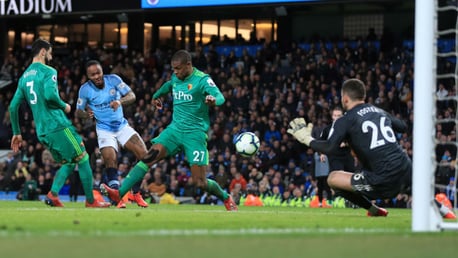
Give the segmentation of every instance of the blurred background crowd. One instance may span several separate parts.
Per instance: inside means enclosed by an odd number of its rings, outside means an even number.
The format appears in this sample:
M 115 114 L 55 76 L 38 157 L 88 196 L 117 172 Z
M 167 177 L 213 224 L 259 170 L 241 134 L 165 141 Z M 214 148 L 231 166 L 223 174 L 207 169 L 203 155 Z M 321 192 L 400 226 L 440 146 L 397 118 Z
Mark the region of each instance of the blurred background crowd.
M 299 143 L 286 132 L 289 121 L 296 117 L 303 117 L 314 124 L 314 136 L 318 137 L 322 129 L 331 123 L 330 110 L 340 104 L 340 86 L 346 78 L 358 78 L 366 83 L 367 101 L 406 121 L 409 129 L 406 133 L 396 135 L 403 150 L 412 158 L 413 95 L 414 85 L 413 50 L 401 46 L 385 45 L 376 38 L 364 38 L 351 43 L 343 40 L 339 43 L 316 40 L 312 42 L 297 42 L 284 49 L 277 48 L 275 42 L 265 44 L 254 56 L 245 51 L 237 57 L 234 51 L 227 55 L 216 52 L 214 45 L 202 46 L 192 53 L 194 66 L 210 75 L 226 98 L 224 105 L 211 109 L 211 125 L 208 144 L 210 159 L 207 176 L 213 178 L 238 200 L 243 199 L 248 192 L 258 196 L 279 196 L 281 202 L 291 202 L 294 198 L 305 199 L 315 196 L 317 191 L 314 165 L 313 150 Z M 61 98 L 75 108 L 79 88 L 87 79 L 83 65 L 89 60 L 96 59 L 102 63 L 105 74 L 116 73 L 131 87 L 137 98 L 135 104 L 123 108 L 126 118 L 147 144 L 165 128 L 171 120 L 172 110 L 171 98 L 164 100 L 164 110 L 154 110 L 151 101 L 152 94 L 171 76 L 170 59 L 175 49 L 160 49 L 147 53 L 84 48 L 73 50 L 69 55 L 55 55 L 51 65 L 58 70 L 58 84 Z M 54 162 L 50 154 L 37 140 L 31 113 L 27 106 L 22 105 L 20 122 L 24 142 L 21 152 L 17 154 L 9 153 L 5 162 L 0 163 L 0 191 L 19 192 L 22 199 L 35 199 L 49 191 L 53 177 L 59 165 Z M 142 189 L 145 196 L 161 196 L 166 193 L 173 194 L 176 198 L 185 197 L 195 203 L 216 203 L 216 199 L 190 185 L 190 171 L 184 156 L 178 155 L 160 162 L 152 167 L 143 180 Z M 15 49 L 1 64 L 1 74 L 7 74 L 13 80 L 13 84 L 0 90 L 0 149 L 9 149 L 10 139 L 12 135 L 9 116 L 7 109 L 14 93 L 17 80 L 30 62 L 27 49 Z M 94 175 L 94 189 L 100 184 L 104 166 L 97 144 L 94 121 L 76 119 L 72 111 L 69 117 L 83 138 L 90 157 Z M 257 155 L 251 158 L 243 158 L 235 154 L 233 140 L 235 135 L 243 131 L 254 131 L 261 140 L 261 148 Z M 438 145 L 436 156 L 448 164 L 438 168 L 436 175 L 445 185 L 455 183 L 454 173 L 455 166 L 451 159 L 456 156 L 456 149 L 447 145 Z M 136 161 L 132 153 L 121 151 L 118 157 L 119 164 L 118 171 L 121 181 Z M 437 137 L 441 142 L 454 141 L 456 136 L 455 123 L 442 123 L 437 126 Z M 61 192 L 75 201 L 81 192 L 78 176 L 75 172 Z M 452 102 L 440 101 L 437 113 L 439 118 L 455 118 L 456 108 Z M 454 82 L 442 81 L 437 86 L 438 99 L 456 95 Z M 392 200 L 377 200 L 384 206 L 409 207 L 411 197 L 401 195 Z M 444 71 L 454 66 L 450 63 L 444 63 L 437 68 Z

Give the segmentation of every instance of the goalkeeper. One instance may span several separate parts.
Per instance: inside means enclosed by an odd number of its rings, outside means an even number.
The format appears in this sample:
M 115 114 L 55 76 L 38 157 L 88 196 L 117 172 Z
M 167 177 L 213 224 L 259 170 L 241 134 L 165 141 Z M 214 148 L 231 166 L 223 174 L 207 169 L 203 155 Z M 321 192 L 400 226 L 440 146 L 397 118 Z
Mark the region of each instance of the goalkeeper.
M 291 134 L 300 142 L 309 146 L 316 151 L 331 155 L 340 145 L 344 141 L 348 143 L 355 153 L 362 167 L 360 171 L 353 173 L 342 170 L 332 171 L 328 178 L 328 184 L 338 195 L 367 210 L 367 216 L 388 216 L 388 211 L 373 204 L 370 200 L 393 198 L 401 192 L 410 190 L 412 169 L 411 162 L 408 156 L 397 143 L 394 131 L 403 132 L 407 127 L 405 123 L 371 104 L 365 104 L 365 86 L 363 82 L 357 79 L 349 79 L 342 84 L 342 106 L 346 111 L 345 115 L 335 121 L 327 140 L 316 140 L 311 137 L 312 123 L 306 124 L 303 118 L 297 118 L 290 122 L 290 127 L 287 132 Z M 437 201 L 439 211 L 444 218 L 456 218 L 455 214 Z

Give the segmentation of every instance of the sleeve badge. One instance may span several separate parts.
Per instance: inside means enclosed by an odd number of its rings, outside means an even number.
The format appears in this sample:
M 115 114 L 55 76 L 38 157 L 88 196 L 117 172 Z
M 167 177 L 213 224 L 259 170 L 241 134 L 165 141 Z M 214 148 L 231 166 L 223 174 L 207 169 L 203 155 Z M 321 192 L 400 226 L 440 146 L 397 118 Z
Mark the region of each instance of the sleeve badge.
M 208 78 L 207 81 L 208 85 L 214 87 L 216 87 L 216 85 L 212 79 L 210 78 Z

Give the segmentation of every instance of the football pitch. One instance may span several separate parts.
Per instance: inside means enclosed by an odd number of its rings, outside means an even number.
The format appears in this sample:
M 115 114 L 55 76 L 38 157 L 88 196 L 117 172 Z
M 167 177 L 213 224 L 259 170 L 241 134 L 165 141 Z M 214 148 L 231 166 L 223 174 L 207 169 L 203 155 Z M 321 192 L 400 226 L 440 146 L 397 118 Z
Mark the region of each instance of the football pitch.
M 86 209 L 83 202 L 73 203 L 65 203 L 65 208 L 51 208 L 40 202 L 0 201 L 0 257 L 6 258 L 15 257 L 71 258 L 96 257 L 197 257 L 201 258 L 278 257 L 386 257 L 458 257 L 458 232 L 454 231 L 431 233 L 411 233 L 411 209 L 389 209 L 390 213 L 387 218 L 366 217 L 364 209 L 336 208 L 327 209 L 272 207 L 239 207 L 239 212 L 226 212 L 223 206 L 183 205 L 161 205 L 153 204 L 145 210 L 129 203 L 127 209 Z

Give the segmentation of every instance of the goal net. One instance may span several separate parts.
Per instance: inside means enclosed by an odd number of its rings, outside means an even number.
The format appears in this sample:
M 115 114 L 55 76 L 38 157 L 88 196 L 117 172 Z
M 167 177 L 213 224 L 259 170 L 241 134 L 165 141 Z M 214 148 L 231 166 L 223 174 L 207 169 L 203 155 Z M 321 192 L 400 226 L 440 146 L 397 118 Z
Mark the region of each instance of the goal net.
M 458 20 L 458 0 L 438 0 L 432 1 L 416 0 L 415 7 L 415 46 L 414 62 L 415 69 L 413 151 L 412 223 L 412 231 L 438 231 L 446 229 L 453 229 L 458 230 L 458 220 L 443 220 L 434 203 L 434 199 L 439 196 L 446 196 L 451 202 L 452 209 L 457 213 L 457 197 L 456 184 L 458 167 L 457 166 L 457 143 L 456 134 L 458 117 L 457 113 L 458 95 L 458 68 L 457 64 Z

